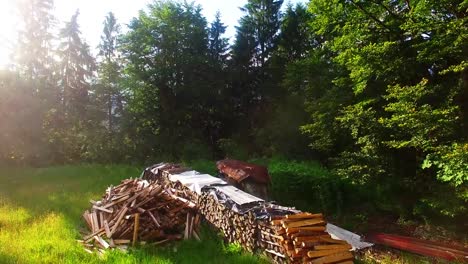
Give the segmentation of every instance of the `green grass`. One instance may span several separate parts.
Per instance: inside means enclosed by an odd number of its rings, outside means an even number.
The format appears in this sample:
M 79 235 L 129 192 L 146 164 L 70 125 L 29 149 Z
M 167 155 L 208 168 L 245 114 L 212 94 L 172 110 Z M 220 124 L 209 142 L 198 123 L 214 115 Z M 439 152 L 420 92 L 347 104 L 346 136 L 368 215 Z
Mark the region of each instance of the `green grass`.
M 118 184 L 122 179 L 139 176 L 143 168 L 124 166 L 83 165 L 79 166 L 64 166 L 39 169 L 23 168 L 0 169 L 0 263 L 157 263 L 268 263 L 264 258 L 245 253 L 236 245 L 225 245 L 217 234 L 207 228 L 202 229 L 202 242 L 194 241 L 182 241 L 159 247 L 146 246 L 134 249 L 127 253 L 116 251 L 110 251 L 101 257 L 86 253 L 76 240 L 81 238 L 80 230 L 86 230 L 80 214 L 90 207 L 89 199 L 100 199 L 107 186 Z M 340 206 L 348 205 L 347 186 L 333 178 L 328 171 L 315 162 L 300 162 L 275 159 L 259 159 L 251 161 L 268 166 L 272 179 L 273 198 L 282 204 L 296 206 L 300 209 L 316 212 L 326 212 L 329 218 L 333 218 L 341 210 Z M 396 251 L 391 254 L 382 249 L 374 253 L 366 253 L 355 263 L 434 263 L 433 259 L 421 257 L 413 254 Z M 186 162 L 187 166 L 204 173 L 216 174 L 215 162 L 206 160 Z M 336 223 L 351 230 L 356 230 L 345 225 L 353 216 L 345 211 L 344 218 L 349 220 Z M 335 194 L 340 192 L 344 194 L 341 198 Z M 360 225 L 365 225 L 365 221 L 359 221 Z
M 134 249 L 127 253 L 112 250 L 101 257 L 86 253 L 77 241 L 81 236 L 79 231 L 85 229 L 81 214 L 90 206 L 89 199 L 99 199 L 104 192 L 106 187 L 112 184 L 117 185 L 121 179 L 138 176 L 143 168 L 124 166 L 83 165 L 81 166 L 67 166 L 37 169 L 24 168 L 8 169 L 0 169 L 0 263 L 250 263 L 267 262 L 261 258 L 244 253 L 234 245 L 225 245 L 219 237 L 211 231 L 204 229 L 202 233 L 202 242 L 192 241 L 177 242 L 163 247 L 154 247 L 148 246 Z

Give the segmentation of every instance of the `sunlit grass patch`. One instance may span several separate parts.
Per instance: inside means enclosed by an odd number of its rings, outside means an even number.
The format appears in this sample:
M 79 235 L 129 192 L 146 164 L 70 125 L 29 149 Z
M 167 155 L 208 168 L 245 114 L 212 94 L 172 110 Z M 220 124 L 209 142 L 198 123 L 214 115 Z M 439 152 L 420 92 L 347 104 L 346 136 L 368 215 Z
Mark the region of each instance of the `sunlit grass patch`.
M 241 252 L 234 252 L 223 250 L 224 245 L 221 239 L 213 232 L 206 230 L 202 233 L 203 242 L 193 241 L 184 241 L 166 245 L 162 247 L 145 246 L 131 249 L 127 254 L 118 250 L 110 251 L 101 256 L 85 252 L 83 248 L 76 240 L 81 238 L 80 230 L 86 229 L 81 216 L 84 210 L 90 207 L 89 199 L 99 199 L 109 185 L 117 185 L 122 179 L 139 176 L 142 168 L 126 166 L 81 165 L 79 166 L 65 166 L 35 169 L 26 168 L 20 169 L 0 169 L 0 263 L 120 263 L 124 264 L 145 263 L 251 263 L 266 262 L 260 258 Z
M 10 206 L 7 205 L 4 201 L 0 201 L 0 228 L 2 229 L 6 228 L 10 228 L 19 224 L 25 223 L 29 218 L 30 220 L 31 216 L 26 209 L 22 208 L 14 208 Z

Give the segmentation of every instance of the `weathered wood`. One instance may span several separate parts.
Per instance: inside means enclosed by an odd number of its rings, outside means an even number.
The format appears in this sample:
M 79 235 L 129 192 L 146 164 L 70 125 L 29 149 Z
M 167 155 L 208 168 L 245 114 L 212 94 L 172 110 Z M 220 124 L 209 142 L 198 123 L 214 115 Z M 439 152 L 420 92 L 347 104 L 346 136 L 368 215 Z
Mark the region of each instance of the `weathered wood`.
M 323 218 L 323 214 L 321 213 L 316 214 L 306 213 L 297 213 L 299 214 L 286 215 L 285 218 L 288 219 L 308 219 L 319 218 Z
M 331 245 L 318 245 L 314 246 L 314 249 L 317 250 L 323 250 L 340 249 L 348 249 L 348 250 L 352 248 L 350 245 L 346 244 L 341 245 L 335 244 Z
M 297 227 L 287 228 L 286 231 L 289 234 L 298 233 L 296 232 L 303 231 L 312 231 L 323 232 L 327 229 L 326 228 L 325 226 L 316 226 L 314 227 Z
M 349 252 L 342 252 L 338 253 L 326 256 L 310 261 L 309 263 L 314 264 L 336 263 L 339 262 L 351 260 L 353 259 L 353 255 Z
M 189 200 L 186 192 L 175 190 L 166 192 L 164 187 L 155 182 L 149 183 L 143 180 L 132 179 L 122 181 L 122 183 L 115 187 L 109 187 L 106 192 L 101 201 L 93 201 L 93 205 L 90 212 L 87 211 L 82 215 L 91 231 L 91 235 L 86 236 L 83 242 L 84 246 L 88 243 L 96 236 L 95 245 L 102 248 L 117 248 L 121 243 L 128 244 L 132 241 L 134 246 L 139 240 L 141 244 L 156 239 L 160 241 L 162 239 L 179 239 L 178 234 L 170 235 L 164 235 L 166 229 L 170 232 L 176 232 L 182 228 L 184 223 L 181 219 L 187 215 L 189 209 L 191 210 L 195 203 Z M 192 215 L 188 224 L 188 237 L 195 237 L 199 239 L 199 235 L 196 231 L 199 224 L 199 219 Z M 178 195 L 170 195 L 171 191 Z M 110 239 L 107 241 L 103 238 Z M 102 243 L 103 240 L 107 244 Z
M 113 213 L 113 210 L 111 209 L 109 209 L 102 207 L 94 205 L 93 208 L 94 209 L 105 212 L 109 213 Z
M 111 231 L 111 237 L 112 235 L 113 234 L 114 234 L 116 230 L 119 226 L 119 225 L 128 209 L 126 206 L 123 210 L 124 211 L 121 211 L 119 216 L 116 222 L 115 222 Z
M 134 216 L 135 220 L 134 225 L 134 229 L 133 236 L 132 245 L 135 246 L 138 240 L 138 231 L 140 223 L 140 214 L 138 213 L 137 212 Z
M 346 252 L 350 250 L 348 249 L 331 249 L 329 250 L 318 250 L 308 251 L 308 253 L 307 254 L 309 258 L 314 258 L 321 257 L 334 254 L 341 252 Z
M 321 224 L 325 224 L 325 223 L 322 218 L 313 218 L 315 219 L 310 219 L 297 221 L 291 222 L 284 222 L 283 225 L 284 228 L 288 228 L 301 227 L 317 225 Z

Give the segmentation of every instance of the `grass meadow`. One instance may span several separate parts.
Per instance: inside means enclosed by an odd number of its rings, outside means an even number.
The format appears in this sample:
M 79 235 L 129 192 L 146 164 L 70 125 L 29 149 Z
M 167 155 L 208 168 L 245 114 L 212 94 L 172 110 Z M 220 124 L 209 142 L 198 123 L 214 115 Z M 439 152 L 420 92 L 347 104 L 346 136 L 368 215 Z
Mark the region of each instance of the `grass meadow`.
M 182 241 L 157 247 L 149 245 L 132 249 L 126 253 L 116 250 L 107 252 L 102 256 L 87 253 L 76 240 L 81 238 L 80 231 L 85 231 L 85 225 L 81 215 L 90 206 L 89 199 L 98 200 L 109 185 L 117 185 L 122 179 L 139 176 L 143 168 L 135 166 L 111 165 L 72 165 L 46 168 L 0 168 L 0 264 L 19 263 L 180 263 L 241 263 L 269 263 L 264 257 L 243 252 L 239 246 L 232 244 L 225 244 L 218 234 L 206 227 L 202 229 L 202 241 Z M 287 162 L 278 160 L 254 160 L 268 166 L 272 177 L 272 197 L 282 204 L 298 206 L 299 209 L 317 212 L 328 212 L 329 219 L 341 213 L 346 221 L 336 223 L 352 230 L 359 228 L 359 217 L 342 209 L 347 207 L 351 201 L 346 194 L 346 185 L 337 181 L 324 169 L 316 163 Z M 361 255 L 355 263 L 445 263 L 403 252 L 389 252 L 384 248 Z M 196 170 L 214 175 L 216 170 L 214 161 L 200 160 L 185 164 Z M 354 222 L 353 226 L 346 226 L 347 222 Z
M 126 166 L 80 165 L 33 169 L 29 168 L 0 169 L 0 263 L 134 263 L 268 263 L 261 258 L 244 253 L 234 245 L 225 245 L 217 234 L 205 228 L 202 234 L 202 242 L 194 241 L 183 241 L 156 248 L 149 246 L 138 248 L 126 253 L 117 250 L 106 253 L 103 257 L 85 252 L 82 247 L 76 240 L 81 238 L 80 231 L 86 228 L 81 217 L 84 210 L 90 207 L 89 199 L 99 199 L 109 185 L 119 183 L 123 178 L 136 177 L 141 173 L 142 168 Z

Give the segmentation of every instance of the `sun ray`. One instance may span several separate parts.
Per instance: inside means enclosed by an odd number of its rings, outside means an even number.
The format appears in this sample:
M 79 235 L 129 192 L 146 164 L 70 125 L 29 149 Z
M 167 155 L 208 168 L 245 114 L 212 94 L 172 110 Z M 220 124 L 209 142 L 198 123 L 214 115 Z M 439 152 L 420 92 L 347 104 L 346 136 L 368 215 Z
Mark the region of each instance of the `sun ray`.
M 18 0 L 0 0 L 0 63 L 0 68 L 6 67 L 11 61 L 11 54 L 14 49 L 14 43 L 16 39 L 18 19 L 17 19 L 15 7 Z

